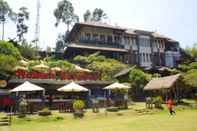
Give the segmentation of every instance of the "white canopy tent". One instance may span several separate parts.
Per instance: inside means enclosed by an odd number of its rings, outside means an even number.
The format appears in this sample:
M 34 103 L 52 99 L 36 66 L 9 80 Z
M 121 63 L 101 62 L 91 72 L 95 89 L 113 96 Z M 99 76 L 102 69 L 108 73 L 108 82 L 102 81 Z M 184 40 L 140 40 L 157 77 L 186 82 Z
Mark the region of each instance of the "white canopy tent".
M 63 92 L 87 92 L 88 90 L 88 89 L 80 85 L 75 83 L 76 82 L 72 82 L 56 90 Z
M 24 92 L 39 91 L 43 91 L 43 95 L 45 91 L 45 89 L 41 87 L 31 83 L 27 81 L 24 82 L 24 83 L 9 91 L 12 92 Z
M 111 90 L 116 89 L 130 89 L 131 87 L 125 85 L 117 82 L 114 83 L 104 88 L 105 89 Z

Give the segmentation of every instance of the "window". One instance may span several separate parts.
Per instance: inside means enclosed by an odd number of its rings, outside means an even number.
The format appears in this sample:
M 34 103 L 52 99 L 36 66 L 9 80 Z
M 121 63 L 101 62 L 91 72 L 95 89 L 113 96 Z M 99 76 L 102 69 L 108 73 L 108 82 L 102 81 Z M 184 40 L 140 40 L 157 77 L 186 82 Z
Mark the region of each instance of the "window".
M 110 43 L 112 43 L 112 36 L 110 34 L 107 38 L 107 42 Z
M 149 63 L 151 60 L 151 54 L 148 54 Z
M 128 44 L 129 44 L 129 37 L 125 36 L 127 37 L 124 37 L 125 43 Z
M 85 36 L 85 40 L 90 40 L 91 38 L 91 34 L 90 33 L 86 33 Z
M 115 43 L 120 43 L 120 36 L 116 36 L 114 37 Z
M 149 54 L 146 54 L 146 60 L 148 63 L 149 59 Z
M 93 34 L 93 40 L 96 40 L 94 41 L 98 40 L 98 34 Z
M 140 61 L 143 62 L 143 56 L 140 52 Z
M 100 35 L 100 41 L 105 42 L 105 35 Z
M 144 54 L 143 52 L 143 62 L 146 62 L 145 52 Z

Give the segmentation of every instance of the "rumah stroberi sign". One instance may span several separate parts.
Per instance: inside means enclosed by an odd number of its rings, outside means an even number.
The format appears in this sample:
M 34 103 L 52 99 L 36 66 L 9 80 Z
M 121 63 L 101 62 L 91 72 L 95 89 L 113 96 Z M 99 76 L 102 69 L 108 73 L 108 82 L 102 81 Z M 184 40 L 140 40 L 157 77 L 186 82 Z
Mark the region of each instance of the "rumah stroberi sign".
M 52 79 L 69 80 L 100 80 L 101 76 L 100 73 L 94 72 L 66 72 L 62 71 L 58 73 L 57 73 L 54 71 L 52 71 L 48 73 L 29 72 L 22 70 L 21 71 L 20 69 L 15 72 L 16 77 L 20 79 Z

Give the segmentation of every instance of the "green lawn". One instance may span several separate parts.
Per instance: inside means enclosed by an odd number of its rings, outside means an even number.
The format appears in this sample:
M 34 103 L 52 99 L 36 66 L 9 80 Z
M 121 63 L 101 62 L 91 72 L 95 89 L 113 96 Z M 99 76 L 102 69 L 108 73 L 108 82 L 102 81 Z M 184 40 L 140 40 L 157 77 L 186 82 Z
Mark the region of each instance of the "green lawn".
M 178 108 L 176 116 L 169 116 L 169 115 L 166 109 L 163 111 L 154 111 L 154 114 L 150 113 L 151 114 L 140 114 L 136 113 L 135 109 L 140 109 L 144 108 L 144 104 L 139 104 L 132 106 L 131 105 L 131 109 L 118 112 L 114 113 L 109 113 L 105 114 L 104 110 L 102 110 L 97 114 L 93 114 L 89 109 L 86 113 L 84 119 L 74 119 L 72 114 L 60 114 L 56 112 L 53 112 L 53 115 L 49 117 L 40 117 L 36 115 L 29 116 L 24 120 L 23 118 L 22 120 L 15 117 L 12 126 L 4 126 L 0 127 L 0 131 L 197 131 L 197 109 L 188 109 Z M 57 120 L 58 115 L 64 118 L 63 120 Z

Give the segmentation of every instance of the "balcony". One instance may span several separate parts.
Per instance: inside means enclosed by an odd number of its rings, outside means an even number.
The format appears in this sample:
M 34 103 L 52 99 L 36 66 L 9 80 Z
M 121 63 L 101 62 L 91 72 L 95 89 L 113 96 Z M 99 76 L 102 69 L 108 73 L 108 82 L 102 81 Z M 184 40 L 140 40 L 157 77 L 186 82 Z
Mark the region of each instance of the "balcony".
M 124 46 L 120 45 L 120 43 L 114 42 L 109 42 L 98 40 L 89 40 L 81 39 L 80 38 L 79 43 L 76 44 L 80 44 L 85 45 L 83 44 L 87 45 L 99 47 L 103 47 L 116 48 L 124 49 Z

